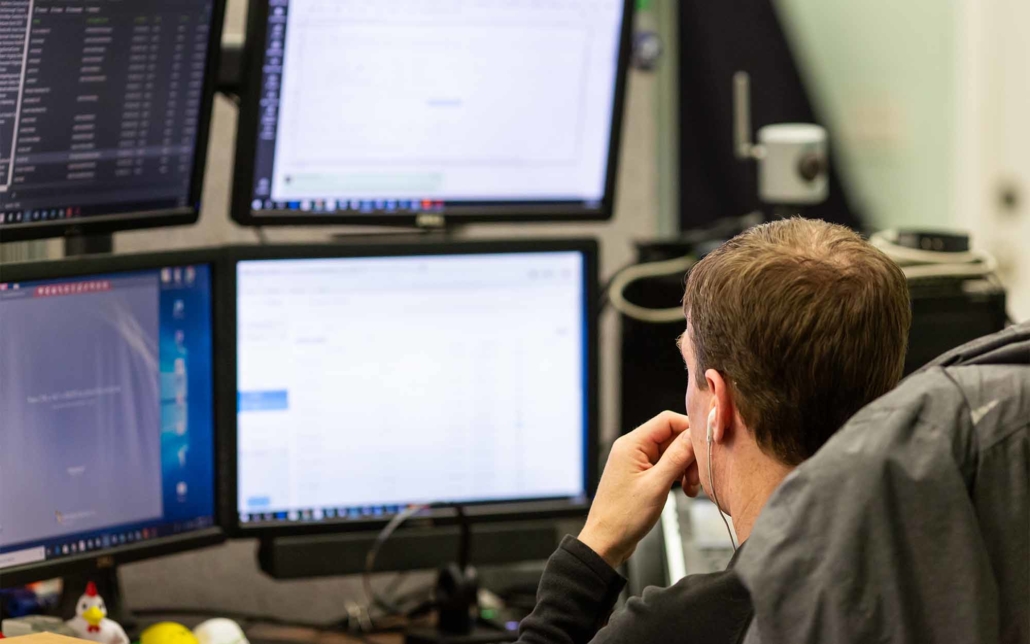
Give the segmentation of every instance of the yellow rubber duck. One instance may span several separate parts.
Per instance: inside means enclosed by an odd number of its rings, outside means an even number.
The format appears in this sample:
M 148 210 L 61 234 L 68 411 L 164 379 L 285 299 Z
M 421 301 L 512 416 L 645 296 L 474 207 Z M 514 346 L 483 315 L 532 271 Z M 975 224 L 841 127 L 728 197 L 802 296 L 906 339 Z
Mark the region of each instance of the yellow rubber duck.
M 189 629 L 182 625 L 174 622 L 160 622 L 149 627 L 142 632 L 140 639 L 140 644 L 198 644 L 198 639 Z

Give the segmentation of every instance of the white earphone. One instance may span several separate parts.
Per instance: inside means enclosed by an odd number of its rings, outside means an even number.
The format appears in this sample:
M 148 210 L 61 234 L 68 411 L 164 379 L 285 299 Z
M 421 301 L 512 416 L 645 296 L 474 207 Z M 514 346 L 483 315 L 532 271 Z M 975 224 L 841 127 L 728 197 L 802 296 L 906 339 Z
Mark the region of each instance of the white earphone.
M 707 434 L 706 438 L 707 448 L 707 456 L 709 476 L 709 486 L 711 489 L 712 497 L 714 501 L 726 528 L 734 551 L 735 553 L 738 547 L 734 539 L 732 531 L 720 505 L 714 484 L 714 472 L 712 468 L 712 450 L 714 431 L 714 426 L 716 419 L 716 408 L 713 406 L 707 418 Z

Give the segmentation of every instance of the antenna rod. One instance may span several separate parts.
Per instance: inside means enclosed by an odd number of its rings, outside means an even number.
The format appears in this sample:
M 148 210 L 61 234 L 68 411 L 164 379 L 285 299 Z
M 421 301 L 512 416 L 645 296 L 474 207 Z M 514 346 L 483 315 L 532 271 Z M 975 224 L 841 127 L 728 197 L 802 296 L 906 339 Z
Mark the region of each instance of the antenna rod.
M 734 74 L 733 81 L 734 127 L 734 141 L 737 157 L 741 159 L 750 159 L 753 155 L 753 144 L 751 136 L 750 91 L 750 78 L 748 72 L 739 71 Z

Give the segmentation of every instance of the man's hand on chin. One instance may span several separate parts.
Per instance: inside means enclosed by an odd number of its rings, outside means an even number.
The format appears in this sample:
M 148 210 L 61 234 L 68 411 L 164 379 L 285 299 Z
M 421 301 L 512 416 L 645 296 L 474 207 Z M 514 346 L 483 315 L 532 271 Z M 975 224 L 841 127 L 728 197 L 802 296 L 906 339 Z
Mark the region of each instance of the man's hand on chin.
M 694 496 L 699 488 L 699 477 L 693 449 L 689 436 L 689 421 L 686 416 L 667 411 L 652 419 L 632 432 L 619 438 L 613 445 L 585 525 L 578 538 L 614 568 L 621 566 L 632 554 L 640 540 L 650 531 L 659 519 L 669 491 L 676 481 L 683 481 L 687 494 Z

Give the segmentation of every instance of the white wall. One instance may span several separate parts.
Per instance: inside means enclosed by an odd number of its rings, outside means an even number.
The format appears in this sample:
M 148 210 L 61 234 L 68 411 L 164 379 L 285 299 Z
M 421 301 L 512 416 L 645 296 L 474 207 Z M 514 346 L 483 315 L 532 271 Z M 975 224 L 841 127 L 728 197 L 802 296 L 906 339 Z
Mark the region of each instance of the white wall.
M 1009 312 L 1018 321 L 1030 321 L 1030 42 L 1025 32 L 1030 22 L 1030 3 L 1025 0 L 960 0 L 955 29 L 958 33 L 957 72 L 960 99 L 957 106 L 959 151 L 956 157 L 958 200 L 957 224 L 973 232 L 975 243 L 995 255 L 999 263 L 999 274 L 1009 290 Z
M 861 0 L 776 0 L 775 4 L 819 113 L 833 130 L 842 176 L 861 208 L 875 226 L 943 226 L 955 220 L 955 206 L 951 188 L 954 173 L 956 80 L 954 17 L 958 0 Z
M 777 8 L 820 113 L 833 130 L 843 180 L 875 227 L 961 228 L 972 233 L 974 246 L 995 254 L 1000 262 L 1000 276 L 1009 290 L 1010 310 L 1016 319 L 1030 320 L 1030 153 L 1030 43 L 1024 32 L 1030 21 L 1030 4 L 1025 0 L 795 0 L 775 0 Z M 1022 197 L 1014 208 L 1004 207 L 999 193 L 1009 185 Z

